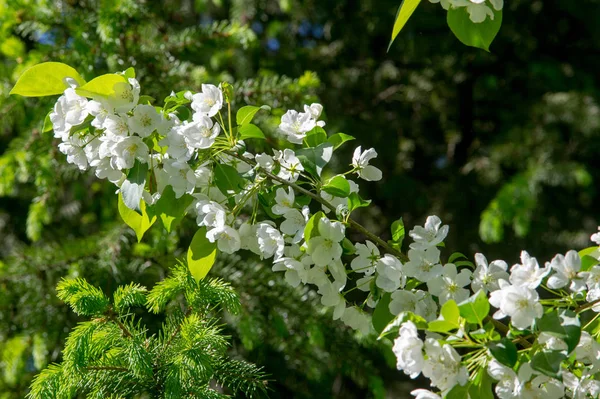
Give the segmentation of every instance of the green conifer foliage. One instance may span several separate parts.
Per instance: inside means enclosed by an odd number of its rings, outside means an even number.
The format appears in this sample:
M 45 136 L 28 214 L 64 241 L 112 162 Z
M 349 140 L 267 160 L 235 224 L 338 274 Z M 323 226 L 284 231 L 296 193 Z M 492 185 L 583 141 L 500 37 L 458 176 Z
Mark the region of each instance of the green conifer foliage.
M 32 399 L 64 399 L 77 397 L 98 398 L 152 397 L 169 399 L 182 398 L 219 398 L 242 393 L 248 397 L 261 397 L 266 393 L 265 375 L 260 368 L 243 361 L 230 359 L 227 354 L 229 344 L 215 318 L 215 312 L 223 310 L 235 315 L 241 310 L 237 293 L 226 283 L 217 278 L 195 281 L 184 264 L 179 263 L 172 270 L 170 276 L 154 286 L 150 291 L 138 284 L 129 284 L 118 287 L 111 300 L 99 289 L 81 278 L 63 279 L 57 286 L 58 297 L 69 305 L 74 312 L 91 319 L 79 323 L 69 334 L 62 355 L 62 363 L 50 365 L 35 378 L 27 398 Z M 158 331 L 152 331 L 143 323 L 144 307 L 151 313 L 164 315 L 164 321 Z

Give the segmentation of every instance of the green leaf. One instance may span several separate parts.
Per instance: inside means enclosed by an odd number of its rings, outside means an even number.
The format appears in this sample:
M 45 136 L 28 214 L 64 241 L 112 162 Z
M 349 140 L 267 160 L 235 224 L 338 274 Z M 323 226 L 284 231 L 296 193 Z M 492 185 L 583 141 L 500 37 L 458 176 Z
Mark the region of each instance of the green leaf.
M 264 105 L 260 107 L 248 105 L 241 108 L 237 111 L 236 116 L 236 121 L 237 125 L 242 126 L 251 122 L 256 113 L 262 109 L 268 111 L 271 109 L 269 106 Z
M 114 88 L 114 84 L 120 83 L 127 82 L 126 78 L 122 75 L 118 74 L 106 74 L 97 77 L 91 80 L 91 81 L 76 89 L 75 90 L 79 95 L 87 97 L 93 97 L 98 96 L 109 97 L 115 93 Z
M 422 317 L 411 312 L 401 312 L 390 322 L 386 326 L 381 332 L 378 338 L 378 340 L 388 335 L 392 331 L 396 332 L 402 324 L 408 321 L 412 321 L 418 329 L 427 329 L 428 325 L 427 321 Z
M 342 144 L 348 141 L 354 140 L 355 139 L 353 136 L 342 133 L 335 133 L 326 140 L 334 146 L 334 150 L 338 149 Z
M 393 242 L 398 243 L 400 247 L 401 246 L 404 238 L 405 236 L 405 229 L 403 221 L 403 218 L 399 218 L 399 219 L 393 222 L 391 226 L 391 230 L 392 238 Z
M 244 140 L 250 138 L 265 139 L 265 136 L 261 129 L 256 126 L 256 125 L 249 123 L 248 124 L 242 125 L 239 129 L 239 136 L 240 140 Z
M 428 331 L 435 332 L 445 333 L 454 330 L 458 328 L 455 324 L 448 322 L 444 320 L 434 320 L 428 323 Z
M 372 323 L 376 331 L 380 334 L 385 328 L 394 318 L 389 309 L 389 304 L 391 300 L 391 293 L 384 293 L 378 303 L 373 312 L 372 319 Z
M 129 171 L 126 179 L 123 183 L 120 190 L 122 194 L 124 204 L 129 208 L 135 211 L 139 214 L 141 214 L 139 206 L 143 193 L 146 181 L 146 177 L 148 170 L 148 164 L 136 160 L 133 167 Z
M 216 163 L 214 170 L 214 181 L 216 185 L 223 194 L 226 195 L 233 193 L 238 193 L 244 188 L 246 184 L 246 180 L 241 177 L 235 168 L 231 166 L 226 164 Z
M 304 230 L 304 237 L 306 242 L 307 242 L 313 237 L 318 235 L 318 222 L 322 219 L 320 218 L 325 217 L 324 213 L 321 211 L 319 211 L 312 216 L 307 223 Z
M 597 246 L 592 246 L 594 247 L 589 247 L 579 251 L 579 255 L 581 259 L 581 266 L 580 271 L 588 271 L 594 266 L 599 264 L 599 261 L 594 256 L 590 255 L 594 253 L 600 248 Z
M 572 310 L 558 309 L 548 313 L 544 314 L 542 318 L 536 322 L 536 327 L 540 332 L 544 332 L 555 337 L 563 340 L 567 345 L 568 349 L 568 353 L 570 353 L 575 349 L 579 342 L 581 335 L 581 326 L 578 316 Z
M 494 19 L 486 18 L 486 20 L 480 23 L 475 23 L 471 21 L 466 7 L 451 7 L 447 13 L 447 23 L 451 30 L 460 41 L 466 45 L 482 49 L 489 52 L 489 47 L 499 31 L 502 23 L 502 10 L 498 11 L 494 10 Z
M 306 171 L 316 177 L 320 177 L 322 170 L 331 159 L 333 152 L 333 144 L 326 142 L 312 148 L 304 148 L 296 151 L 296 155 L 302 164 Z
M 553 378 L 560 378 L 561 362 L 567 358 L 567 357 L 563 352 L 559 351 L 540 351 L 534 355 L 531 360 L 531 366 L 533 369 Z
M 50 119 L 50 113 L 52 113 L 52 110 L 48 112 L 44 120 L 42 129 L 42 133 L 45 133 L 53 130 L 53 125 Z
M 484 320 L 489 313 L 490 307 L 487 296 L 481 289 L 478 292 L 466 300 L 460 303 L 459 306 L 460 315 L 467 320 L 467 322 L 475 324 L 482 325 Z
M 459 327 L 459 322 L 460 312 L 458 306 L 454 300 L 448 300 L 443 304 L 441 308 L 440 313 L 444 320 L 453 324 Z
M 467 384 L 463 386 L 459 385 L 455 385 L 444 397 L 446 399 L 464 399 L 468 397 L 468 394 L 470 385 L 468 384 Z
M 133 67 L 129 67 L 123 72 L 123 76 L 128 79 L 131 78 L 135 78 L 136 76 L 135 71 Z
M 145 202 L 141 201 L 139 207 L 141 214 L 139 214 L 135 211 L 129 208 L 124 204 L 122 194 L 119 192 L 118 199 L 118 207 L 119 213 L 125 223 L 135 231 L 139 243 L 140 242 L 144 234 L 152 225 L 156 220 L 156 216 L 150 217 L 147 212 Z
M 495 398 L 492 385 L 492 380 L 487 371 L 485 367 L 481 367 L 475 376 L 472 380 L 469 386 L 469 396 L 465 395 L 461 398 L 464 399 L 469 397 L 473 399 L 493 399 Z
M 198 281 L 202 280 L 208 273 L 214 264 L 215 262 L 217 251 L 217 243 L 211 243 L 206 237 L 207 227 L 201 227 L 195 234 L 189 247 L 187 255 L 187 261 L 188 267 L 193 277 Z
M 469 258 L 465 255 L 459 252 L 455 252 L 449 257 L 448 262 L 449 263 L 454 263 L 456 260 L 462 258 L 467 259 Z
M 150 105 L 156 100 L 152 97 L 147 95 L 141 95 L 138 100 L 138 104 L 145 104 Z
M 459 308 L 454 300 L 447 300 L 441 308 L 440 313 L 440 317 L 436 320 L 430 322 L 428 326 L 429 331 L 436 332 L 447 332 L 456 329 L 460 327 L 459 323 L 459 319 L 460 315 Z
M 396 18 L 393 28 L 390 42 L 388 46 L 388 51 L 397 36 L 408 20 L 414 12 L 421 0 L 403 0 L 399 7 Z
M 350 184 L 344 176 L 340 175 L 336 175 L 327 182 L 322 188 L 323 191 L 334 196 L 343 198 L 347 197 L 350 193 Z
M 327 141 L 327 134 L 323 128 L 317 126 L 308 132 L 307 131 L 304 141 L 307 147 L 315 147 Z
M 351 212 L 356 209 L 362 207 L 367 207 L 371 202 L 371 200 L 363 200 L 357 193 L 353 192 L 348 197 L 348 208 L 350 212 Z
M 176 197 L 172 187 L 168 184 L 163 191 L 161 196 L 154 206 L 154 213 L 159 216 L 163 225 L 168 233 L 182 219 L 188 206 L 193 202 L 193 196 L 186 194 L 179 198 Z
M 71 78 L 81 85 L 85 85 L 85 80 L 80 76 L 76 70 L 66 64 L 55 62 L 47 62 L 35 65 L 26 70 L 19 78 L 9 94 L 15 94 L 28 97 L 38 97 L 62 94 L 69 86 L 65 81 L 65 78 Z
M 487 344 L 487 346 L 490 352 L 495 359 L 502 364 L 512 369 L 515 365 L 518 359 L 518 355 L 517 348 L 513 342 L 508 338 L 505 337 L 498 341 L 491 342 Z

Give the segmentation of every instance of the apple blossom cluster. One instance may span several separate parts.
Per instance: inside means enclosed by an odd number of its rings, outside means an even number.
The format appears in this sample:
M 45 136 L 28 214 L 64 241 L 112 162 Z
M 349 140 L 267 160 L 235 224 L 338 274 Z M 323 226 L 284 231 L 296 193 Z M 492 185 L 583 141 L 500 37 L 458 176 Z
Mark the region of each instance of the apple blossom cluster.
M 469 14 L 470 19 L 474 23 L 481 23 L 486 20 L 486 18 L 494 19 L 494 10 L 499 11 L 503 9 L 504 4 L 504 0 L 430 0 L 431 3 L 440 3 L 445 10 L 447 10 L 451 7 L 456 8 L 460 8 L 464 7 Z
M 71 79 L 49 116 L 60 151 L 81 170 L 92 169 L 98 178 L 105 178 L 119 186 L 120 200 L 139 217 L 148 217 L 146 207 L 177 209 L 195 216 L 199 229 L 188 254 L 188 267 L 211 269 L 214 255 L 194 256 L 197 244 L 204 253 L 249 251 L 270 262 L 273 272 L 281 272 L 290 286 L 312 285 L 324 306 L 332 309 L 333 317 L 363 334 L 379 333 L 381 339 L 392 339 L 398 369 L 413 378 L 423 374 L 437 392 L 419 389 L 412 393 L 418 398 L 482 396 L 481 389 L 493 389 L 499 398 L 586 398 L 599 396 L 600 348 L 600 250 L 596 247 L 557 255 L 543 266 L 524 250 L 519 263 L 509 267 L 502 259 L 489 262 L 483 254 L 474 255 L 475 264 L 457 252 L 444 259 L 441 250 L 450 229 L 436 216 L 429 216 L 423 226 L 415 226 L 408 234 L 411 239 L 406 255 L 401 252 L 404 238 L 404 225 L 401 219 L 392 225 L 390 241 L 385 241 L 365 229 L 351 217 L 354 211 L 369 204 L 360 197 L 359 181 L 381 181 L 383 172 L 371 163 L 378 157 L 375 149 L 356 148 L 345 172 L 336 174 L 326 169 L 335 150 L 353 137 L 340 133 L 328 136 L 320 119 L 323 109 L 320 104 L 304 105 L 304 111 L 288 110 L 280 120 L 281 147 L 268 152 L 251 153 L 252 140 L 265 139 L 261 130 L 251 122 L 255 114 L 269 107 L 239 107 L 232 126 L 232 91 L 226 86 L 202 85 L 202 92 L 171 93 L 162 108 L 150 104 L 153 100 L 141 95 L 139 82 L 126 74 L 112 75 L 109 90 L 95 92 Z M 364 242 L 352 243 L 345 235 L 349 227 L 363 234 Z M 364 292 L 364 303 L 348 302 L 347 293 L 356 290 Z M 487 7 L 484 1 L 463 1 L 469 6 Z M 463 4 L 458 0 L 441 0 L 443 4 Z M 489 2 L 495 7 L 502 7 L 502 0 Z M 591 237 L 600 246 L 600 232 Z

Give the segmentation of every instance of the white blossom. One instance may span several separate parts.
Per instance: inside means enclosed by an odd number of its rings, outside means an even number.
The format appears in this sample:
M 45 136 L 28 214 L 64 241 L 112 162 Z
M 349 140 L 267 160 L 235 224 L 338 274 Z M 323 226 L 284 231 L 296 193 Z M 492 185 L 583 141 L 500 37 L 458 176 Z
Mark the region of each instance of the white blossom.
M 451 299 L 458 303 L 466 300 L 469 296 L 469 289 L 463 288 L 471 283 L 471 272 L 466 269 L 462 269 L 459 274 L 455 265 L 451 263 L 444 265 L 442 273 L 440 276 L 430 279 L 427 283 L 428 288 L 430 293 L 438 297 L 441 305 Z
M 140 88 L 139 82 L 135 78 L 130 78 L 125 82 L 119 82 L 113 85 L 114 94 L 106 99 L 109 107 L 117 113 L 126 113 L 132 110 L 137 104 L 139 100 Z
M 211 243 L 217 241 L 217 246 L 219 250 L 225 253 L 231 254 L 236 252 L 240 249 L 241 243 L 240 237 L 238 231 L 231 227 L 226 225 L 222 225 L 224 226 L 213 228 L 207 232 L 206 237 Z
M 431 385 L 440 389 L 441 391 L 446 393 L 456 385 L 465 385 L 468 380 L 468 373 L 466 367 L 461 364 L 461 357 L 451 345 L 447 344 L 442 345 L 435 339 L 427 338 L 425 342 L 425 350 L 427 357 L 422 371 L 424 376 L 431 380 Z
M 567 392 L 568 397 L 575 399 L 581 399 L 596 398 L 600 397 L 600 381 L 596 380 L 593 376 L 584 375 L 579 378 L 572 373 L 563 370 L 562 376 L 565 387 L 568 391 Z
M 162 120 L 161 115 L 157 113 L 156 109 L 150 105 L 137 105 L 133 112 L 133 116 L 128 119 L 130 130 L 142 137 L 147 137 L 158 127 Z
M 411 391 L 411 395 L 415 397 L 415 399 L 440 399 L 442 398 L 438 395 L 428 390 L 422 389 L 418 389 Z
M 413 379 L 417 377 L 422 372 L 425 362 L 423 354 L 423 349 L 424 343 L 418 336 L 417 326 L 411 321 L 407 321 L 400 326 L 399 332 L 399 336 L 394 340 L 394 344 L 392 349 L 397 361 L 396 365 L 397 369 L 402 371 Z
M 360 310 L 356 307 L 349 307 L 345 309 L 345 310 L 343 315 L 341 319 L 345 324 L 354 329 L 360 331 L 363 335 L 367 335 L 371 330 L 371 320 L 369 316 Z
M 149 156 L 149 149 L 139 136 L 129 136 L 116 143 L 113 148 L 112 153 L 112 161 L 114 166 L 119 170 L 132 168 L 136 159 L 143 163 L 147 163 Z
M 441 274 L 443 269 L 440 263 L 440 253 L 439 249 L 435 247 L 431 247 L 430 249 L 424 250 L 409 249 L 408 254 L 409 261 L 404 266 L 404 272 L 409 277 L 413 277 L 422 282 L 427 282 L 431 279 Z
M 530 328 L 536 318 L 542 317 L 543 313 L 543 308 L 539 301 L 538 293 L 534 290 L 527 287 L 526 285 L 520 286 L 511 285 L 504 280 L 500 280 L 499 285 L 500 289 L 491 293 L 489 301 L 491 305 L 499 309 L 493 316 L 496 319 L 501 319 L 508 316 L 511 318 L 511 323 L 517 328 L 522 330 Z
M 280 230 L 285 234 L 291 237 L 291 243 L 299 243 L 304 237 L 304 229 L 308 221 L 309 217 L 309 210 L 308 206 L 304 206 L 301 213 L 298 209 L 290 209 L 283 215 L 285 220 L 280 224 Z
M 364 243 L 366 244 L 358 243 L 355 245 L 356 251 L 356 257 L 352 260 L 351 264 L 351 268 L 355 271 L 367 275 L 372 275 L 375 271 L 375 267 L 380 257 L 380 252 L 376 245 L 368 240 Z
M 194 94 L 192 97 L 192 101 L 191 106 L 193 110 L 199 113 L 205 114 L 209 117 L 212 117 L 219 112 L 223 105 L 223 94 L 220 88 L 210 84 L 202 84 L 202 92 Z
M 277 188 L 275 198 L 276 203 L 271 209 L 275 215 L 283 215 L 290 210 L 294 209 L 295 195 L 293 189 L 289 187 L 287 192 L 282 188 Z
M 54 136 L 63 140 L 66 140 L 69 136 L 70 129 L 74 126 L 83 123 L 89 113 L 87 109 L 88 100 L 84 97 L 77 95 L 73 88 L 67 88 L 62 96 L 56 102 L 53 110 L 50 114 L 49 117 L 53 125 Z
M 473 274 L 473 280 L 471 284 L 472 289 L 475 293 L 482 289 L 486 293 L 500 289 L 499 288 L 498 280 L 509 280 L 509 275 L 507 272 L 508 266 L 506 262 L 501 260 L 495 260 L 488 265 L 488 262 L 486 258 L 483 254 L 477 253 L 475 256 L 476 269 Z
M 511 267 L 510 272 L 510 277 L 509 279 L 510 283 L 518 287 L 523 286 L 534 290 L 540 285 L 542 280 L 548 275 L 551 270 L 549 266 L 542 268 L 539 267 L 537 260 L 529 255 L 526 251 L 521 251 L 521 264 L 516 264 Z
M 178 127 L 180 134 L 184 137 L 185 141 L 189 147 L 200 149 L 206 149 L 211 147 L 214 143 L 216 138 L 220 133 L 220 129 L 219 125 L 214 123 L 208 116 L 196 114 L 192 122 L 185 122 Z
M 586 331 L 582 331 L 579 342 L 575 350 L 576 358 L 579 361 L 587 365 L 593 364 L 597 365 L 600 361 L 600 344 Z
M 273 256 L 277 259 L 283 256 L 284 247 L 285 245 L 284 240 L 279 230 L 266 223 L 259 223 L 256 232 L 258 239 L 258 246 L 261 252 L 261 258 L 269 258 Z
M 311 237 L 307 244 L 307 251 L 311 256 L 316 266 L 326 266 L 330 263 L 340 258 L 342 254 L 342 248 L 339 243 L 344 237 L 345 229 L 342 223 L 335 221 L 330 221 L 328 218 L 324 217 L 319 220 L 318 225 L 319 236 Z
M 377 152 L 372 148 L 362 152 L 361 145 L 355 149 L 352 160 L 352 164 L 356 171 L 359 177 L 367 181 L 376 181 L 381 180 L 382 176 L 381 170 L 369 164 L 370 160 L 377 157 Z
M 279 151 L 275 150 L 275 157 L 279 162 L 281 166 L 278 176 L 279 177 L 286 180 L 290 182 L 296 182 L 300 174 L 304 169 L 300 161 L 295 154 L 291 149 L 284 149 L 283 151 Z
M 578 277 L 578 273 L 581 267 L 581 259 L 577 251 L 571 250 L 564 256 L 560 254 L 556 255 L 546 266 L 551 268 L 555 273 L 550 276 L 547 283 L 549 288 L 556 289 L 562 288 L 568 285 L 571 291 L 576 292 L 583 290 L 585 287 L 585 283 L 582 279 Z
M 255 158 L 256 161 L 259 166 L 264 169 L 268 172 L 271 172 L 275 164 L 274 163 L 274 158 L 269 155 L 265 153 L 261 153 L 256 155 Z
M 598 228 L 598 232 L 595 233 L 591 235 L 590 240 L 594 242 L 595 244 L 600 246 L 600 225 Z
M 387 292 L 393 292 L 400 287 L 404 286 L 406 278 L 402 271 L 403 265 L 397 258 L 386 253 L 383 257 L 378 260 L 376 268 L 377 272 L 376 285 L 383 290 Z
M 313 129 L 317 125 L 315 120 L 310 112 L 300 113 L 294 110 L 289 110 L 282 116 L 279 128 L 286 136 L 291 143 L 298 144 L 302 144 L 303 140 L 306 136 L 306 133 Z
M 411 249 L 426 250 L 439 244 L 446 238 L 450 227 L 446 225 L 442 226 L 442 222 L 438 216 L 433 215 L 428 217 L 426 220 L 425 226 L 415 226 L 409 233 L 410 237 L 415 241 L 409 245 Z
M 167 159 L 164 161 L 163 168 L 164 172 L 168 175 L 168 183 L 173 189 L 176 198 L 181 198 L 184 194 L 193 192 L 196 185 L 196 177 L 195 173 L 185 161 Z
M 217 228 L 222 228 L 226 223 L 227 214 L 225 210 L 221 205 L 216 202 L 208 200 L 201 200 L 196 203 L 197 221 L 197 225 L 202 226 Z

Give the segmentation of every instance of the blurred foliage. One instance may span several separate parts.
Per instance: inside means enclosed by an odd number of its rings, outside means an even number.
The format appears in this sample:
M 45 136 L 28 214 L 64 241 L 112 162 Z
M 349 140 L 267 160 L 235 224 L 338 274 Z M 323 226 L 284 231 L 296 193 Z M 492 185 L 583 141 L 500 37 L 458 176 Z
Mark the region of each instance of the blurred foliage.
M 33 375 L 49 362 L 59 361 L 65 337 L 78 321 L 55 296 L 54 287 L 62 276 L 83 277 L 110 295 L 118 285 L 134 281 L 149 287 L 162 278 L 194 234 L 193 220 L 166 237 L 154 228 L 142 244 L 134 244 L 133 233 L 119 223 L 113 186 L 68 166 L 41 125 L 54 99 L 28 99 L 6 96 L 22 70 L 41 61 L 62 61 L 75 67 L 86 78 L 135 66 L 144 93 L 158 99 L 180 89 L 198 90 L 201 83 L 234 82 L 239 101 L 274 106 L 273 112 L 258 119 L 264 131 L 274 132 L 283 110 L 321 99 L 328 131 L 352 134 L 360 145 L 376 147 L 385 181 L 366 185 L 363 196 L 377 205 L 370 213 L 357 213 L 364 225 L 387 238 L 382 228 L 402 215 L 407 227 L 422 222 L 427 214 L 438 214 L 451 228 L 447 246 L 465 253 L 478 252 L 513 263 L 524 248 L 544 260 L 555 253 L 584 246 L 600 221 L 596 183 L 600 173 L 600 123 L 598 74 L 600 29 L 595 19 L 600 12 L 600 0 L 571 1 L 513 0 L 505 5 L 503 26 L 489 53 L 465 47 L 449 33 L 440 5 L 422 3 L 388 52 L 387 46 L 398 2 L 394 0 L 188 0 L 166 1 L 111 0 L 0 0 L 0 260 L 0 398 L 22 398 Z M 385 362 L 386 349 L 354 335 L 322 313 L 310 292 L 294 291 L 257 260 L 225 259 L 211 271 L 232 282 L 242 300 L 241 316 L 226 316 L 228 332 L 233 335 L 232 353 L 265 367 L 270 377 L 271 397 L 385 397 L 401 397 L 406 379 Z M 332 163 L 349 163 L 352 147 L 348 145 Z

